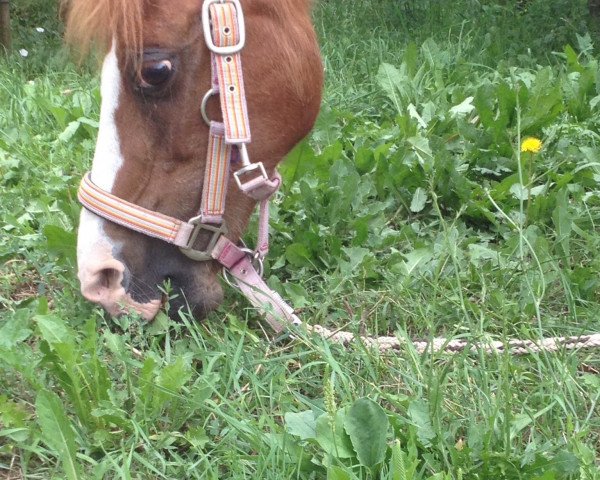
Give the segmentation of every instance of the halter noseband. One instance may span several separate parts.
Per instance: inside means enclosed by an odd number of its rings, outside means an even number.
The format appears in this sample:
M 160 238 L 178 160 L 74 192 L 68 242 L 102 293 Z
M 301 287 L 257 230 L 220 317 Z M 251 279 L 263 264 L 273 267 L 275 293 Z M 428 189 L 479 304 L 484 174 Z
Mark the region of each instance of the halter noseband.
M 273 179 L 269 179 L 262 162 L 251 163 L 247 151 L 247 145 L 251 140 L 250 129 L 242 70 L 241 52 L 245 44 L 245 27 L 243 11 L 239 0 L 204 0 L 202 18 L 205 41 L 211 53 L 212 86 L 202 101 L 202 114 L 209 127 L 209 138 L 203 190 L 199 214 L 186 222 L 146 209 L 124 200 L 102 189 L 93 183 L 90 172 L 85 173 L 77 196 L 86 209 L 112 222 L 179 247 L 183 254 L 196 261 L 217 260 L 223 267 L 224 273 L 232 276 L 236 285 L 255 307 L 262 312 L 273 329 L 279 333 L 283 328 L 278 319 L 295 325 L 301 322 L 292 309 L 276 292 L 269 288 L 261 277 L 263 261 L 268 252 L 268 234 L 269 200 L 280 187 L 281 177 L 276 172 Z M 232 174 L 242 192 L 254 200 L 260 202 L 258 244 L 254 251 L 240 247 L 226 237 L 227 228 L 223 218 L 233 153 L 236 149 L 242 166 Z M 220 99 L 223 122 L 210 121 L 206 113 L 207 100 L 217 93 Z M 211 239 L 203 250 L 194 249 L 194 244 L 202 232 L 209 232 Z M 248 179 L 254 173 L 259 175 Z

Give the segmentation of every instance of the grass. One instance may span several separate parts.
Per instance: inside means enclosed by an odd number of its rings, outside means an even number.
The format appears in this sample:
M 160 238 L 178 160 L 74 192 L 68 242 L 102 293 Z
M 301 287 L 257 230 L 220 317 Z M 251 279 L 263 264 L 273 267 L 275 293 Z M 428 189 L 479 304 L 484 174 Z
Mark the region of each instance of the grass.
M 145 479 L 149 478 L 372 479 L 600 479 L 600 362 L 596 351 L 533 354 L 525 357 L 479 354 L 419 354 L 409 347 L 395 355 L 383 355 L 360 344 L 345 349 L 299 331 L 271 342 L 241 296 L 229 291 L 224 306 L 200 324 L 183 312 L 178 323 L 161 316 L 150 326 L 133 317 L 111 320 L 80 298 L 74 271 L 74 250 L 78 211 L 74 192 L 93 152 L 100 103 L 96 74 L 72 66 L 58 49 L 60 28 L 39 2 L 28 0 L 16 10 L 16 47 L 30 50 L 27 59 L 14 54 L 0 66 L 0 229 L 0 478 Z M 273 246 L 266 275 L 269 283 L 299 308 L 304 321 L 352 331 L 417 338 L 443 336 L 480 341 L 600 332 L 600 169 L 597 162 L 600 87 L 595 49 L 582 2 L 528 2 L 525 11 L 508 2 L 377 2 L 322 2 L 315 11 L 328 78 L 322 114 L 311 138 L 297 148 L 281 168 L 286 189 L 273 208 Z M 541 153 L 521 153 L 519 146 L 527 135 L 544 140 Z

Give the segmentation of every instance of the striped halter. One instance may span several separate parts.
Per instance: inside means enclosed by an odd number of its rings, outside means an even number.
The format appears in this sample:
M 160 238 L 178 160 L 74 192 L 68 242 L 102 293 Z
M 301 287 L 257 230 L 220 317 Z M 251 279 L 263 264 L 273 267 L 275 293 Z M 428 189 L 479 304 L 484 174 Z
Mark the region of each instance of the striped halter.
M 251 138 L 242 69 L 241 53 L 245 44 L 245 26 L 243 12 L 239 0 L 204 0 L 202 17 L 205 40 L 212 57 L 212 86 L 202 101 L 202 116 L 209 126 L 209 139 L 203 189 L 199 214 L 186 222 L 146 209 L 124 200 L 94 185 L 90 172 L 83 177 L 78 194 L 79 200 L 86 209 L 112 222 L 138 232 L 178 246 L 185 255 L 196 261 L 217 261 L 222 265 L 226 278 L 229 273 L 236 285 L 254 306 L 265 315 L 267 321 L 277 333 L 284 329 L 278 320 L 294 324 L 300 323 L 292 308 L 275 292 L 269 288 L 261 277 L 263 261 L 268 252 L 269 244 L 268 232 L 269 200 L 280 187 L 281 177 L 276 173 L 270 180 L 262 162 L 252 163 L 248 157 L 247 146 Z M 227 228 L 223 217 L 230 174 L 231 160 L 235 151 L 243 166 L 232 174 L 237 185 L 245 195 L 260 203 L 258 242 L 255 251 L 240 247 L 226 237 Z M 219 95 L 223 122 L 210 121 L 206 113 L 207 102 L 214 95 Z M 211 238 L 204 249 L 195 249 L 195 243 L 202 232 L 209 233 Z

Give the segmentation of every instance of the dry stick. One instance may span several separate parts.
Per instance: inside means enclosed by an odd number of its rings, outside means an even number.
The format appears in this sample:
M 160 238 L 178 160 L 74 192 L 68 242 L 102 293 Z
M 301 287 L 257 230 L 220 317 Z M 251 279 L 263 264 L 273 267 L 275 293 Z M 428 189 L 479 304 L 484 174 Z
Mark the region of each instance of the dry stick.
M 319 325 L 304 325 L 307 331 L 318 335 L 332 342 L 348 346 L 358 340 L 370 347 L 376 347 L 381 351 L 397 351 L 410 344 L 419 353 L 445 353 L 454 354 L 467 350 L 471 352 L 483 351 L 487 353 L 500 353 L 507 352 L 513 355 L 523 355 L 540 352 L 554 352 L 562 350 L 573 350 L 595 348 L 600 348 L 600 334 L 595 334 L 567 337 L 554 337 L 537 340 L 530 340 L 510 339 L 506 342 L 498 341 L 478 342 L 474 343 L 466 340 L 452 340 L 445 338 L 435 338 L 430 341 L 418 341 L 386 336 L 379 337 L 357 336 L 351 332 L 339 331 L 333 331 Z
M 9 52 L 12 48 L 12 44 L 10 24 L 10 9 L 9 0 L 0 0 L 0 46 L 3 47 L 5 52 Z

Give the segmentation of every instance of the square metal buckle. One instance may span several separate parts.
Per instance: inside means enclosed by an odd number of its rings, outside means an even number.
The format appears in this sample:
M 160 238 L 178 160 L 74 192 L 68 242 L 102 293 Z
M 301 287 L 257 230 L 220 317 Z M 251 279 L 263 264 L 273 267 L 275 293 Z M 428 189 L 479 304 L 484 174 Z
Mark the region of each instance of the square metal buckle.
M 205 0 L 203 4 L 202 13 L 202 18 L 205 41 L 210 51 L 219 55 L 231 55 L 239 53 L 244 48 L 246 39 L 245 21 L 242 7 L 239 0 Z M 239 35 L 239 40 L 237 45 L 221 47 L 215 45 L 212 33 L 212 29 L 210 19 L 210 6 L 214 3 L 233 3 L 237 12 Z
M 196 217 L 187 222 L 194 225 L 196 225 L 189 239 L 186 247 L 180 247 L 180 251 L 189 258 L 196 261 L 208 261 L 213 260 L 212 253 L 221 235 L 226 235 L 228 231 L 226 224 L 224 223 L 220 225 L 212 225 L 201 223 L 201 217 Z M 199 235 L 203 231 L 213 232 L 207 247 L 203 250 L 197 250 L 192 248 Z
M 254 171 L 258 170 L 263 180 L 268 181 L 269 179 L 264 166 L 262 162 L 253 163 L 243 167 L 239 170 L 234 173 L 234 177 L 237 184 L 240 189 L 244 192 L 244 187 L 248 182 L 242 182 L 242 176 Z M 253 180 L 252 178 L 249 182 Z

